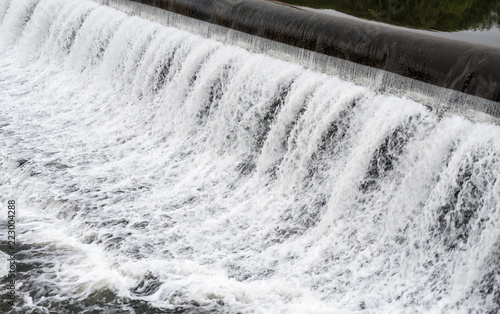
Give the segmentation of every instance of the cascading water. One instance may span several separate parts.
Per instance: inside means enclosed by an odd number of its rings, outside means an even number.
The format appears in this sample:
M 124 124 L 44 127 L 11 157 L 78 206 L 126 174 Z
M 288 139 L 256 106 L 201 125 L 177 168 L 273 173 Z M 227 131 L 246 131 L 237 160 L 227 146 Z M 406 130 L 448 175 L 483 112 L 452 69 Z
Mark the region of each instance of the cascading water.
M 87 0 L 0 0 L 0 92 L 1 206 L 2 276 L 7 275 L 6 226 L 7 199 L 18 201 L 16 302 L 12 310 L 6 302 L 6 289 L 2 294 L 2 310 L 23 313 L 166 313 L 443 313 L 498 313 L 500 305 L 500 127 L 494 124 L 473 122 L 453 114 L 437 115 L 425 106 L 407 98 L 383 93 L 289 63 L 126 14 Z

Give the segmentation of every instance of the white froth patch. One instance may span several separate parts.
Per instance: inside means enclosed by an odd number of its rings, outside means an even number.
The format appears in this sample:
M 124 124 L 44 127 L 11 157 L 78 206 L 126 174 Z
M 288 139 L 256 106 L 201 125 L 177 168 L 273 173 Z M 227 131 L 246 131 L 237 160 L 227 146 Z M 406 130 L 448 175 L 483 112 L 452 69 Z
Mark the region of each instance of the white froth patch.
M 0 252 L 0 277 L 3 278 L 7 276 L 8 276 L 10 263 L 8 260 L 10 256 L 9 255 L 4 253 L 5 252 Z

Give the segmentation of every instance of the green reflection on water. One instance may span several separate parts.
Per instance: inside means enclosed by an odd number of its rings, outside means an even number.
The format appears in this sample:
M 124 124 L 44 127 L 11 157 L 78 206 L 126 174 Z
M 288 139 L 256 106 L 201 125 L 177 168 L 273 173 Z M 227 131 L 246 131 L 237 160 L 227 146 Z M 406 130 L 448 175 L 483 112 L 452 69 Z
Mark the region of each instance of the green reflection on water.
M 500 0 L 279 0 L 282 2 L 302 6 L 325 9 L 331 9 L 354 16 L 362 18 L 390 24 L 414 28 L 449 32 L 474 29 L 483 30 L 498 26 L 500 14 Z

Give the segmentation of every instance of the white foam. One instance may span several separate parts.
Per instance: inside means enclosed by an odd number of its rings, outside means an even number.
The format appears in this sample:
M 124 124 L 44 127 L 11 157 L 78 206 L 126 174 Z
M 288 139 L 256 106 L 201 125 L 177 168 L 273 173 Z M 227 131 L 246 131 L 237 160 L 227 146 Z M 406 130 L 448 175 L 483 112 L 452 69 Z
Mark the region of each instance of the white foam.
M 13 194 L 20 201 L 19 240 L 30 248 L 25 263 L 41 263 L 44 273 L 33 272 L 21 283 L 27 287 L 43 286 L 55 290 L 54 296 L 36 297 L 23 294 L 25 308 L 47 308 L 47 302 L 82 300 L 106 288 L 122 299 L 143 300 L 156 307 L 171 309 L 195 303 L 202 307 L 245 313 L 455 312 L 498 308 L 490 293 L 484 293 L 498 257 L 500 199 L 499 126 L 475 122 L 451 114 L 437 115 L 421 103 L 361 86 L 334 76 L 314 72 L 297 65 L 135 17 L 86 1 L 40 0 L 25 28 L 19 25 L 32 2 L 24 0 L 8 8 L 0 31 L 5 48 L 0 54 L 0 144 L 3 198 Z M 492 280 L 493 291 L 498 288 L 498 280 Z

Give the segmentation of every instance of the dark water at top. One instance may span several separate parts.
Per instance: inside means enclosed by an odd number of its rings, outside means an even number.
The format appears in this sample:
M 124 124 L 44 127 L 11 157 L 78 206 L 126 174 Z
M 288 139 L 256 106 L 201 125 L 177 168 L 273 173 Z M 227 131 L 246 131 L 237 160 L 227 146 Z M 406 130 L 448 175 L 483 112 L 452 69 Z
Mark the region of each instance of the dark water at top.
M 435 0 L 425 1 L 403 0 L 283 0 L 282 2 L 319 9 L 330 9 L 358 17 L 390 24 L 420 29 L 453 32 L 474 29 L 481 30 L 494 28 L 498 26 L 500 11 L 500 1 L 496 0 Z
M 425 1 L 403 0 L 280 0 L 283 2 L 295 5 L 317 9 L 333 10 L 356 17 L 394 25 L 423 30 L 435 31 L 451 33 L 455 36 L 463 40 L 491 45 L 500 46 L 500 29 L 498 28 L 500 16 L 500 0 L 429 0 Z

